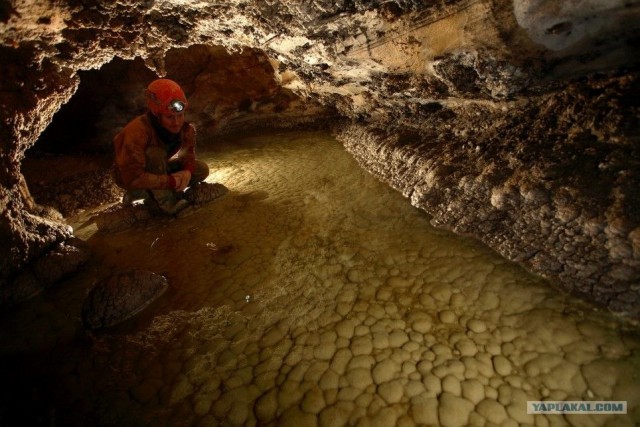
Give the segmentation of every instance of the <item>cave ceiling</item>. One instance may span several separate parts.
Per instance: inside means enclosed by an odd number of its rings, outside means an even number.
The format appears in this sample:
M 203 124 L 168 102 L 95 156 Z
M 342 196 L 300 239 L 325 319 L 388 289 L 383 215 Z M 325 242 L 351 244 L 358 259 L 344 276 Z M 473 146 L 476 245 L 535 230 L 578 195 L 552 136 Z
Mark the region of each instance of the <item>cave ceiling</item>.
M 282 85 L 306 97 L 317 97 L 327 104 L 337 104 L 345 115 L 371 115 L 403 103 L 429 99 L 480 98 L 498 99 L 516 95 L 539 80 L 611 67 L 616 63 L 628 64 L 632 60 L 629 36 L 638 32 L 638 2 L 589 0 L 561 3 L 539 0 L 493 1 L 445 0 L 431 2 L 417 1 L 296 1 L 207 1 L 193 2 L 171 1 L 134 1 L 6 2 L 0 26 L 4 51 L 18 49 L 22 67 L 37 68 L 29 73 L 47 77 L 30 88 L 41 92 L 53 85 L 47 66 L 72 74 L 64 80 L 69 87 L 75 85 L 72 75 L 79 70 L 95 69 L 117 57 L 128 59 L 141 57 L 149 67 L 161 75 L 166 74 L 165 56 L 168 49 L 196 45 L 222 46 L 232 52 L 248 47 L 265 52 L 273 61 Z M 406 79 L 405 88 L 394 86 L 394 81 Z

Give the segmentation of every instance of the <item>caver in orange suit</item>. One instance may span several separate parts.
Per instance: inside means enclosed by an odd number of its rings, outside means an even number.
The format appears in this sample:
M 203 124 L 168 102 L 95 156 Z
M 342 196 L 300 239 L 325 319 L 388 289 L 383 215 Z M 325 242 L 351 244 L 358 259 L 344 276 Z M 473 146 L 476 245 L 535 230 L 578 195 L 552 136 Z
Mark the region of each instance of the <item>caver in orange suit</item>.
M 175 214 L 189 204 L 179 196 L 185 188 L 202 181 L 209 175 L 208 164 L 195 159 L 196 132 L 193 125 L 184 119 L 184 113 L 188 105 L 185 95 L 178 84 L 168 79 L 158 79 L 150 84 L 146 92 L 148 112 L 134 119 L 114 138 L 115 160 L 114 178 L 117 184 L 127 191 L 122 201 L 128 203 L 143 198 L 148 203 L 166 213 Z

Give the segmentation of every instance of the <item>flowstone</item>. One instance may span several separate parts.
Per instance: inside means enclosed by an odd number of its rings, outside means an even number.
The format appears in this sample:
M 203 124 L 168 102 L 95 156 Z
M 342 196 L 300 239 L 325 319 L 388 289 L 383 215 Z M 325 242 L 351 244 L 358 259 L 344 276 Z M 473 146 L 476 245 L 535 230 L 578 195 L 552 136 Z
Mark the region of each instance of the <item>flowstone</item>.
M 149 271 L 130 270 L 123 272 L 119 272 L 100 281 L 91 289 L 83 305 L 82 312 L 83 324 L 88 328 L 93 330 L 112 326 L 122 322 L 132 317 L 141 311 L 162 295 L 168 287 L 168 282 L 165 277 Z

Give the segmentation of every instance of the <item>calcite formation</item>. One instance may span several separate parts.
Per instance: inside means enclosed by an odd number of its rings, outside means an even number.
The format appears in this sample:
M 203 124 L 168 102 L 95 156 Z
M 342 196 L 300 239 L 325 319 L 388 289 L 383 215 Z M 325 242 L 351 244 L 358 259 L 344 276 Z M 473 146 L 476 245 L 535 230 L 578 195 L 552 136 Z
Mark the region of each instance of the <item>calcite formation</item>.
M 99 329 L 113 326 L 130 318 L 141 311 L 158 298 L 168 289 L 168 283 L 166 278 L 153 272 L 138 270 L 118 272 L 96 283 L 87 296 L 82 308 L 82 319 L 85 326 L 90 329 Z
M 640 159 L 638 151 L 626 137 L 637 121 L 637 109 L 616 108 L 628 103 L 630 94 L 638 91 L 640 84 L 637 73 L 588 79 L 567 86 L 562 92 L 533 97 L 521 104 L 511 103 L 498 107 L 458 106 L 422 114 L 422 123 L 412 128 L 401 126 L 354 125 L 341 132 L 339 136 L 361 165 L 408 197 L 414 205 L 424 209 L 433 215 L 432 223 L 459 233 L 476 236 L 507 258 L 521 263 L 531 270 L 558 281 L 559 285 L 568 291 L 594 297 L 616 311 L 630 311 L 637 315 L 637 296 L 633 289 L 639 278 L 638 264 L 640 219 L 637 203 L 640 187 L 635 167 Z M 603 120 L 602 115 L 616 115 L 615 120 Z M 458 124 L 450 126 L 452 118 Z M 595 94 L 587 98 L 583 93 Z
M 333 111 L 349 123 L 337 133 L 363 166 L 400 191 L 433 216 L 433 223 L 478 237 L 505 256 L 609 308 L 638 317 L 638 280 L 640 273 L 640 223 L 637 212 L 638 114 L 638 46 L 640 1 L 581 0 L 561 3 L 550 0 L 331 1 L 311 0 L 196 2 L 83 0 L 68 2 L 0 2 L 1 71 L 0 96 L 2 123 L 0 164 L 1 248 L 0 286 L 5 287 L 25 268 L 72 234 L 62 222 L 43 218 L 21 173 L 21 161 L 59 110 L 79 88 L 81 74 L 115 61 L 140 59 L 152 76 L 179 73 L 200 113 L 195 119 L 205 132 L 224 127 L 249 130 L 262 102 L 269 99 L 268 120 Z M 236 89 L 229 92 L 213 83 L 232 74 L 236 77 Z M 246 56 L 240 63 L 256 67 L 207 67 L 208 61 L 230 64 L 239 56 Z M 102 108 L 131 112 L 134 96 L 122 106 L 110 100 Z M 108 110 L 94 120 L 106 129 L 113 125 Z M 171 59 L 177 48 L 187 50 L 177 68 Z
M 429 216 L 412 206 L 399 194 L 358 168 L 353 159 L 326 133 L 300 132 L 233 139 L 236 150 L 202 154 L 202 161 L 219 160 L 229 171 L 228 185 L 236 192 L 188 218 L 166 226 L 102 241 L 120 248 L 119 261 L 135 268 L 152 256 L 166 266 L 171 290 L 138 321 L 69 343 L 70 350 L 43 353 L 41 370 L 29 367 L 35 378 L 55 378 L 56 404 L 34 406 L 32 394 L 11 392 L 6 419 L 25 422 L 24 411 L 12 408 L 34 407 L 41 419 L 61 425 L 286 425 L 317 427 L 383 425 L 451 426 L 603 424 L 610 426 L 635 426 L 640 419 L 640 384 L 637 380 L 639 340 L 634 330 L 568 295 L 556 292 L 544 281 L 505 261 L 483 244 L 429 227 Z M 14 318 L 0 332 L 4 354 L 28 346 L 42 353 L 33 335 L 59 349 L 61 330 L 77 336 L 77 322 L 68 289 L 47 297 L 49 304 L 60 304 L 64 310 Z M 609 401 L 627 399 L 625 414 L 536 415 L 527 413 L 527 402 L 574 400 Z M 3 376 L 26 382 L 24 374 Z M 31 313 L 37 302 L 20 311 Z
M 84 244 L 77 239 L 73 238 L 66 241 L 55 244 L 42 256 L 38 258 L 26 268 L 22 269 L 12 282 L 0 289 L 0 299 L 8 304 L 17 303 L 35 295 L 64 278 L 74 274 L 78 268 L 87 262 L 90 256 L 90 251 Z
M 94 221 L 98 230 L 109 233 L 121 231 L 129 228 L 138 222 L 148 220 L 151 216 L 150 211 L 143 205 L 125 206 L 119 203 L 102 211 L 93 217 L 93 221 Z

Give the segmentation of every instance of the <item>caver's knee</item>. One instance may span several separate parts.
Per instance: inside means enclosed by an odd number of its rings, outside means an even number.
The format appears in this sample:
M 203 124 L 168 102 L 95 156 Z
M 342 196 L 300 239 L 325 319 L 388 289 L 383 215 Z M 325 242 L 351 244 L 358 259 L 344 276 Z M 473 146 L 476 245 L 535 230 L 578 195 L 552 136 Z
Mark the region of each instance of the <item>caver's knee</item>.
M 209 174 L 209 169 L 208 164 L 204 162 L 196 159 L 195 163 L 195 167 L 190 183 L 194 184 L 205 180 Z
M 145 169 L 148 172 L 158 174 L 166 174 L 167 172 L 168 163 L 167 154 L 166 150 L 158 146 L 149 146 L 145 151 L 146 162 Z

